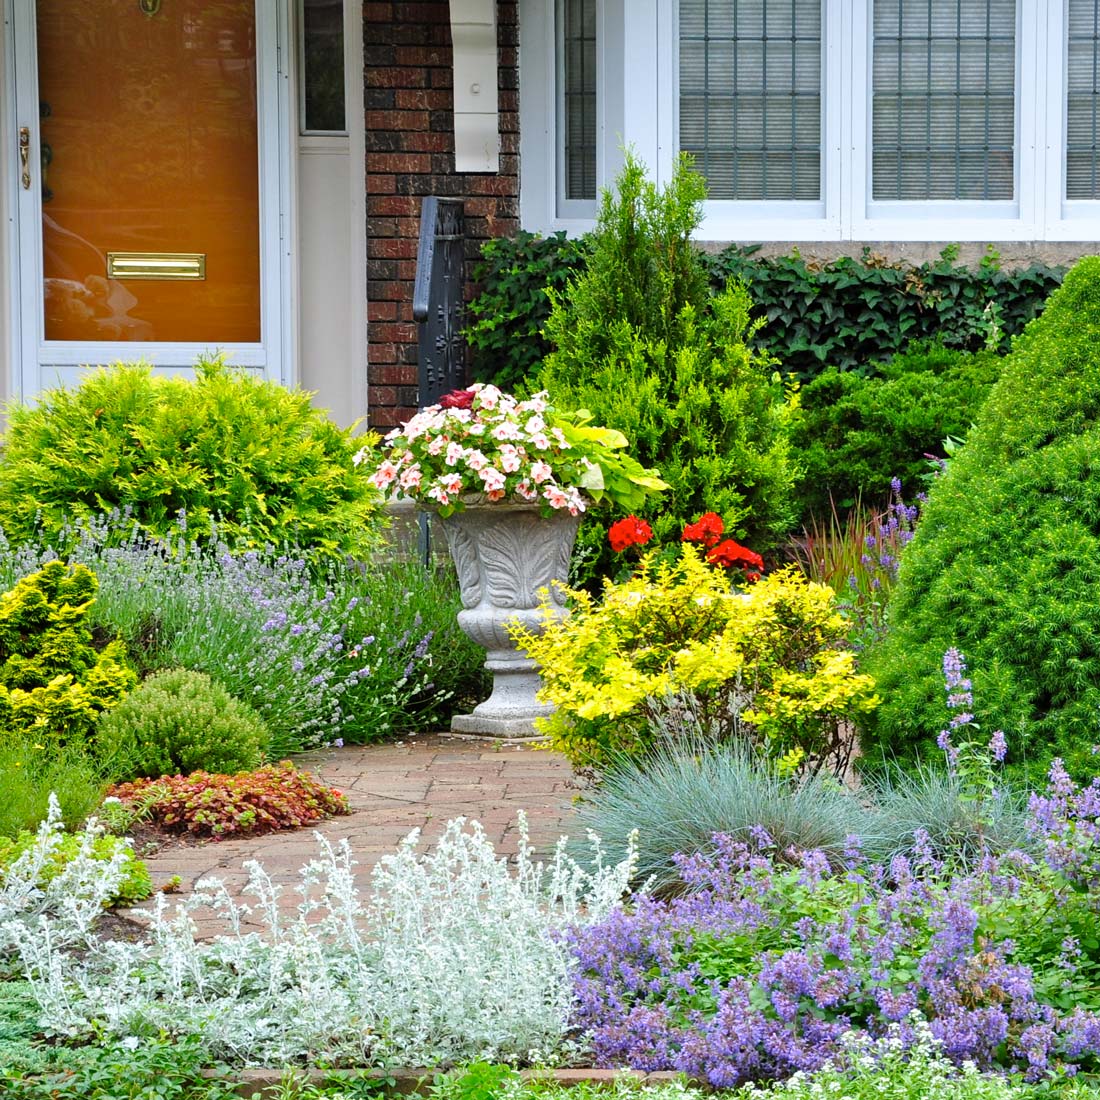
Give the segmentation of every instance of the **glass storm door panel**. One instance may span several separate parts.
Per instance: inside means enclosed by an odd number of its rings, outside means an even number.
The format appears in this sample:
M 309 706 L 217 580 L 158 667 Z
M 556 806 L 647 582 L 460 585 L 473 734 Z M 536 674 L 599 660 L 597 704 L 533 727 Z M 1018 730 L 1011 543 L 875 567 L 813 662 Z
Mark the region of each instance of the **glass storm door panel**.
M 46 341 L 195 343 L 209 346 L 260 342 L 260 247 L 256 0 L 98 0 L 93 4 L 38 0 L 36 15 L 40 139 L 44 332 Z

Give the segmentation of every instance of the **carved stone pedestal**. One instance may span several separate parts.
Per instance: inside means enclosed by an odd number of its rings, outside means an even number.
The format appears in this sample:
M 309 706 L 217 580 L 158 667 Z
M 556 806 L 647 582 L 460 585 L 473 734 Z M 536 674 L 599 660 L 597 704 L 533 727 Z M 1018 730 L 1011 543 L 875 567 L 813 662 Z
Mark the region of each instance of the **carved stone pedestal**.
M 459 625 L 471 639 L 488 650 L 485 667 L 493 673 L 493 693 L 470 714 L 453 717 L 452 731 L 503 737 L 519 737 L 537 734 L 533 720 L 550 714 L 553 708 L 538 701 L 535 696 L 540 684 L 536 663 L 512 643 L 506 624 L 517 619 L 531 632 L 540 632 L 545 621 L 540 605 L 540 589 L 550 589 L 554 613 L 563 618 L 566 613 L 560 588 L 566 581 L 579 519 L 564 512 L 543 519 L 536 505 L 494 504 L 468 507 L 460 513 L 436 521 L 442 528 L 458 572 L 463 609 L 458 616 Z

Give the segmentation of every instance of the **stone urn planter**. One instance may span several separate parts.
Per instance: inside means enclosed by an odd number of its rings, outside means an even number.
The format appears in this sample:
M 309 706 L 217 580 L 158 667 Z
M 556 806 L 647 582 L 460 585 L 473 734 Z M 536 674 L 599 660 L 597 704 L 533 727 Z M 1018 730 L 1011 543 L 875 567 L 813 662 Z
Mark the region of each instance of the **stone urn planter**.
M 561 587 L 566 582 L 572 551 L 580 519 L 563 511 L 544 518 L 536 505 L 500 503 L 470 506 L 448 517 L 433 520 L 443 531 L 458 573 L 463 607 L 458 616 L 459 626 L 473 641 L 487 649 L 486 667 L 494 676 L 491 696 L 476 706 L 471 714 L 454 716 L 451 729 L 456 732 L 503 737 L 536 736 L 535 719 L 550 714 L 554 708 L 535 699 L 541 683 L 536 663 L 512 642 L 506 624 L 517 619 L 531 632 L 540 633 L 546 619 L 540 607 L 540 589 L 550 590 L 553 611 L 559 618 L 566 615 Z

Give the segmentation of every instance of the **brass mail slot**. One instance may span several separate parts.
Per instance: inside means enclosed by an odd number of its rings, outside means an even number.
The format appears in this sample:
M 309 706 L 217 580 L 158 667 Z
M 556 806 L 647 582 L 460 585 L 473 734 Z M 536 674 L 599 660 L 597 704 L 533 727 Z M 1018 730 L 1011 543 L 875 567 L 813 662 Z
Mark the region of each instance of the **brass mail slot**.
M 107 252 L 107 274 L 109 278 L 137 280 L 205 280 L 206 254 L 111 252 Z

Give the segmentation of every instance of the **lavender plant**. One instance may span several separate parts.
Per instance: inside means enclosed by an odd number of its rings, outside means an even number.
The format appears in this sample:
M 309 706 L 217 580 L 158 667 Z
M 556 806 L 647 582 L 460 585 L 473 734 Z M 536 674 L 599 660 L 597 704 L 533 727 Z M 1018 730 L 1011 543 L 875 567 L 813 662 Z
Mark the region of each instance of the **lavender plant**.
M 331 1065 L 345 1059 L 360 1066 L 389 1061 L 427 1065 L 477 1059 L 520 1061 L 549 1059 L 565 1052 L 572 996 L 570 948 L 561 934 L 567 926 L 583 927 L 606 916 L 619 901 L 632 873 L 632 856 L 610 867 L 598 859 L 590 872 L 566 857 L 561 843 L 548 864 L 534 862 L 522 819 L 520 851 L 513 862 L 497 854 L 479 826 L 453 820 L 429 855 L 419 853 L 417 831 L 374 869 L 371 895 L 364 903 L 354 882 L 352 853 L 346 841 L 334 846 L 319 837 L 320 857 L 303 868 L 296 913 L 289 914 L 278 903 L 283 889 L 255 862 L 247 864 L 253 906 L 238 905 L 217 880 L 207 881 L 171 915 L 162 895 L 153 913 L 150 943 L 120 943 L 92 938 L 79 956 L 58 949 L 48 916 L 33 930 L 14 924 L 12 932 L 48 1032 L 69 1036 L 96 1034 L 116 1040 L 149 1033 L 200 1034 L 210 1054 L 237 1062 L 284 1063 L 323 1054 Z M 210 942 L 197 942 L 192 913 L 207 906 L 219 913 L 227 931 Z M 247 929 L 249 917 L 263 926 L 262 934 Z
M 294 548 L 237 551 L 223 543 L 190 541 L 184 514 L 165 539 L 151 539 L 130 523 L 124 513 L 89 520 L 60 532 L 58 545 L 70 559 L 89 566 L 100 581 L 95 613 L 97 626 L 125 637 L 137 660 L 149 670 L 178 666 L 207 673 L 259 713 L 270 732 L 273 757 L 343 740 L 365 741 L 444 717 L 454 695 L 478 689 L 481 655 L 456 626 L 457 588 L 451 577 L 410 563 L 384 561 L 371 566 L 327 567 L 321 574 Z M 57 555 L 53 546 L 0 544 L 0 579 L 23 576 Z

